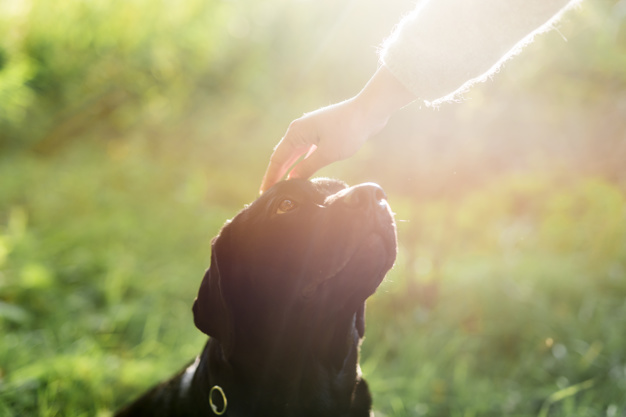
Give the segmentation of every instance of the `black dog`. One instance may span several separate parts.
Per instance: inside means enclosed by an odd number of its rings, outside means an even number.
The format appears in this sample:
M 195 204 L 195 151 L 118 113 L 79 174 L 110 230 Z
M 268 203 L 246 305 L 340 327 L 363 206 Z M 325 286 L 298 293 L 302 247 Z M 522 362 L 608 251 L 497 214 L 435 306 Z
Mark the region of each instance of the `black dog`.
M 274 186 L 225 225 L 213 242 L 211 265 L 204 278 L 193 306 L 194 321 L 198 328 L 211 337 L 197 360 L 170 380 L 159 385 L 119 412 L 116 416 L 292 416 L 296 417 L 370 416 L 371 398 L 366 382 L 361 378 L 358 362 L 359 345 L 364 333 L 365 300 L 372 295 L 395 260 L 396 250 L 395 225 L 383 190 L 376 184 L 364 184 L 349 188 L 343 182 L 318 178 L 314 181 L 294 180 L 284 181 Z

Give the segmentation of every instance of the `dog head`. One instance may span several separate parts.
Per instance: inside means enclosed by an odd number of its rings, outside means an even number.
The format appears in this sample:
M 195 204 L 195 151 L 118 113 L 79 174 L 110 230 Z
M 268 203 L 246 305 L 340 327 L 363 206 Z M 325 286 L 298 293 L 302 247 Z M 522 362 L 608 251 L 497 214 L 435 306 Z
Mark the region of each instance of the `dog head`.
M 320 355 L 339 350 L 353 339 L 362 337 L 364 330 L 364 302 L 372 295 L 395 260 L 396 252 L 395 224 L 383 190 L 378 185 L 368 183 L 348 188 L 343 182 L 325 179 L 309 181 L 295 179 L 278 183 L 229 221 L 213 241 L 211 264 L 203 280 L 193 307 L 195 325 L 202 331 L 219 340 L 227 354 L 254 347 L 256 351 L 267 350 L 287 352 L 318 351 Z

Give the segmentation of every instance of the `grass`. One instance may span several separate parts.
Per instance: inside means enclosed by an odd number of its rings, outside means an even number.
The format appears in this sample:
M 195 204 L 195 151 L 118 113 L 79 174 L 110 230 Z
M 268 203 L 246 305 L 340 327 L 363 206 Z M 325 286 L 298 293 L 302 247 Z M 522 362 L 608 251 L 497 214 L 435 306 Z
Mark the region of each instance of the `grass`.
M 419 201 L 409 196 L 390 195 L 390 202 L 398 214 L 400 251 L 397 264 L 369 304 L 366 337 L 362 350 L 362 368 L 372 388 L 377 416 L 626 416 L 626 276 L 626 198 L 623 191 L 603 179 L 547 174 L 504 177 L 465 195 Z M 186 166 L 162 155 L 148 152 L 145 144 L 133 143 L 122 152 L 114 146 L 74 146 L 52 157 L 40 158 L 19 153 L 0 162 L 0 416 L 108 416 L 120 405 L 158 380 L 169 376 L 201 350 L 204 336 L 193 327 L 190 306 L 209 258 L 210 239 L 253 193 L 235 195 L 218 181 L 219 175 L 197 162 Z M 226 180 L 234 189 L 254 190 L 243 178 Z

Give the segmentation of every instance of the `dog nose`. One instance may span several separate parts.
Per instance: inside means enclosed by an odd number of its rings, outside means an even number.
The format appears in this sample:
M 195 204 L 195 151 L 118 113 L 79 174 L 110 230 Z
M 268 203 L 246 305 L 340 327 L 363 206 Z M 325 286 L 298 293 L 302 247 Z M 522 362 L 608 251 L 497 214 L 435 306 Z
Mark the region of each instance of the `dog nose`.
M 349 188 L 343 198 L 343 203 L 350 208 L 366 208 L 372 206 L 380 205 L 382 201 L 386 200 L 387 196 L 382 188 L 378 185 L 374 183 L 366 183 Z

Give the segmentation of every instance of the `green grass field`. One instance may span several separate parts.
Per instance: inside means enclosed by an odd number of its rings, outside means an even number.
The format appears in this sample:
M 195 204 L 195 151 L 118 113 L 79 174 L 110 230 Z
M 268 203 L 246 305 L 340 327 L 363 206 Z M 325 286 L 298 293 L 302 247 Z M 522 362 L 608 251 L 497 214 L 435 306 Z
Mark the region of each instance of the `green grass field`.
M 416 204 L 393 194 L 388 200 L 397 213 L 400 249 L 397 263 L 368 305 L 366 338 L 362 348 L 362 367 L 374 393 L 376 416 L 622 416 L 626 414 L 626 197 L 621 190 L 600 179 L 564 179 L 538 175 L 505 177 L 455 200 L 433 199 Z M 205 337 L 193 327 L 190 307 L 209 259 L 211 238 L 239 208 L 212 204 L 210 196 L 221 191 L 211 184 L 215 172 L 184 169 L 157 157 L 149 161 L 130 152 L 122 157 L 98 147 L 82 146 L 47 159 L 25 156 L 2 160 L 0 202 L 0 416 L 105 416 L 152 384 L 173 373 L 201 350 Z

